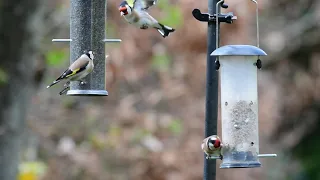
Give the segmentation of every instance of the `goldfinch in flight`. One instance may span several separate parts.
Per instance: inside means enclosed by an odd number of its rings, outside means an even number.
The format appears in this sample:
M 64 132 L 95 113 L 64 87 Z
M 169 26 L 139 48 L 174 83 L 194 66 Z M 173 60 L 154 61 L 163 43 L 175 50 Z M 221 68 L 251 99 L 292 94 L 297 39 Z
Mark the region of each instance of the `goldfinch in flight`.
M 168 36 L 171 33 L 175 31 L 176 30 L 168 26 L 164 25 L 160 23 L 147 12 L 148 9 L 152 6 L 156 4 L 157 0 L 134 0 L 133 5 L 133 7 L 130 6 L 127 1 L 122 1 L 122 2 L 119 7 L 119 9 L 121 16 L 123 16 L 128 23 L 132 24 L 141 29 L 155 28 L 164 38 Z

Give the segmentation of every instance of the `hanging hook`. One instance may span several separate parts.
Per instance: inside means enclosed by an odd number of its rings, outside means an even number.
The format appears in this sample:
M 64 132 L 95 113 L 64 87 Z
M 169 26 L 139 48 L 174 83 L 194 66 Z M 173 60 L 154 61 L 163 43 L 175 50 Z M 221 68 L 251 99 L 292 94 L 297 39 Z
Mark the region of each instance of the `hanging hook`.
M 250 0 L 256 4 L 256 29 L 257 33 L 256 31 L 257 37 L 257 46 L 259 49 L 260 44 L 259 35 L 259 19 L 258 8 L 258 4 L 257 0 Z M 262 68 L 262 62 L 259 57 L 258 55 L 258 58 L 255 64 L 259 70 L 260 69 Z
M 224 3 L 224 0 L 219 0 L 221 1 L 217 2 L 216 7 L 216 48 L 220 47 L 219 46 L 219 17 L 218 19 L 219 13 L 219 5 L 222 3 Z
M 216 17 L 216 49 L 219 48 L 219 17 L 218 19 L 219 15 L 219 7 L 222 2 L 222 6 L 224 2 L 224 0 L 219 0 L 221 1 L 217 2 L 216 7 L 216 15 L 215 13 Z M 216 57 L 215 65 L 215 69 L 218 70 L 219 70 L 220 66 L 219 57 Z
M 261 46 L 260 45 L 259 38 L 259 21 L 258 6 L 258 2 L 255 0 L 250 0 L 256 4 L 256 23 L 257 37 L 257 47 Z

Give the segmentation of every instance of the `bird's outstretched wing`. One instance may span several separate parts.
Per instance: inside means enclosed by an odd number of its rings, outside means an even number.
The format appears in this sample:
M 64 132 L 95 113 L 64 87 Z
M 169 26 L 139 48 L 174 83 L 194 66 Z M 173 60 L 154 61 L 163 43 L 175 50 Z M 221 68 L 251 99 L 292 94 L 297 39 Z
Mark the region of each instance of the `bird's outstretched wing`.
M 156 4 L 158 0 L 134 0 L 133 4 L 133 8 L 139 10 L 146 10 L 150 7 Z

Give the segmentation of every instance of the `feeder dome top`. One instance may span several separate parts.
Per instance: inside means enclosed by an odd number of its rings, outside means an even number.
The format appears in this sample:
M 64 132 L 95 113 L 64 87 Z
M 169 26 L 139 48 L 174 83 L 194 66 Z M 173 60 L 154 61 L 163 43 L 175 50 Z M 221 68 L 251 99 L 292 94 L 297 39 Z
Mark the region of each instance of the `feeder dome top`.
M 267 54 L 261 49 L 255 46 L 249 45 L 227 45 L 218 48 L 211 53 L 210 56 L 248 56 L 266 56 Z

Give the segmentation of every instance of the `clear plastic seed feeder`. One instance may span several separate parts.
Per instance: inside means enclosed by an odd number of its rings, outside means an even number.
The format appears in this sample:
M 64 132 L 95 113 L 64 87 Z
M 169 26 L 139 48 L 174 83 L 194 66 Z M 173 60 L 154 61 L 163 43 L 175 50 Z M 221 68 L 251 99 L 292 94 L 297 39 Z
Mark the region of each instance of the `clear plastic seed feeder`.
M 261 165 L 258 158 L 259 152 L 258 116 L 258 103 L 257 80 L 257 69 L 256 64 L 258 57 L 266 55 L 264 51 L 254 46 L 244 45 L 228 45 L 215 50 L 211 55 L 215 56 L 219 56 L 220 67 L 221 91 L 220 97 L 221 101 L 222 137 L 223 147 L 223 162 L 220 167 L 222 168 L 245 167 L 260 167 Z
M 220 72 L 221 94 L 220 93 L 221 102 L 222 140 L 223 146 L 222 153 L 223 159 L 220 168 L 247 168 L 262 167 L 259 158 L 264 157 L 275 157 L 277 154 L 259 154 L 258 102 L 257 75 L 257 69 L 261 69 L 261 62 L 259 57 L 268 55 L 263 50 L 259 48 L 259 38 L 258 41 L 258 47 L 250 45 L 228 45 L 218 48 L 210 54 L 217 57 L 216 65 Z

